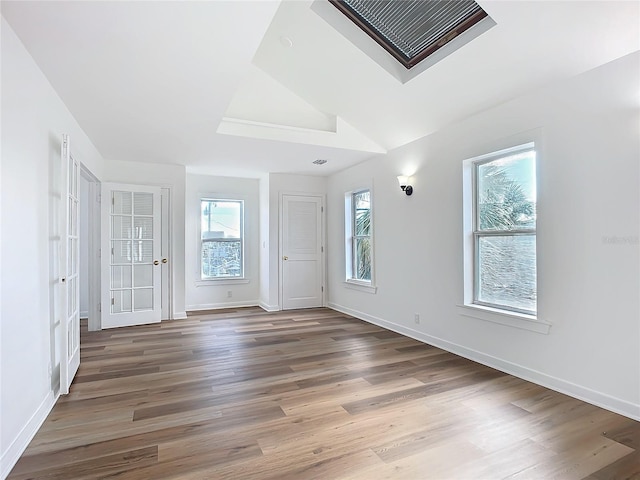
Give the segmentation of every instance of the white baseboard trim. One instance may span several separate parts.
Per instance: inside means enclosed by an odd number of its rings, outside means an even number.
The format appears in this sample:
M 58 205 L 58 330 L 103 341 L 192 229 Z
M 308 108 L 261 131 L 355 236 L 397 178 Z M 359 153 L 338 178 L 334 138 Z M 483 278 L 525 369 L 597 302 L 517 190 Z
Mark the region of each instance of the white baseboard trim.
M 187 318 L 187 314 L 186 311 L 181 311 L 183 312 L 174 312 L 172 318 L 172 319 L 177 320 L 181 319 L 185 319 Z
M 53 408 L 58 398 L 51 390 L 44 399 L 18 435 L 5 451 L 2 452 L 0 463 L 0 478 L 5 479 L 18 461 L 39 429 L 42 425 Z
M 352 316 L 359 319 L 437 347 L 460 356 L 545 387 L 630 418 L 640 421 L 640 404 L 635 404 L 583 386 L 501 359 L 415 330 L 353 309 L 329 302 L 328 307 L 335 310 Z
M 219 303 L 189 305 L 185 307 L 188 311 L 213 310 L 218 309 L 232 308 L 251 307 L 258 306 L 258 303 L 255 301 L 243 301 L 239 302 Z
M 79 313 L 79 318 L 81 319 L 85 319 L 89 318 L 89 312 L 86 310 L 81 310 Z
M 274 312 L 279 311 L 281 310 L 279 305 L 269 305 L 264 302 L 259 302 L 259 306 L 263 309 L 268 312 Z

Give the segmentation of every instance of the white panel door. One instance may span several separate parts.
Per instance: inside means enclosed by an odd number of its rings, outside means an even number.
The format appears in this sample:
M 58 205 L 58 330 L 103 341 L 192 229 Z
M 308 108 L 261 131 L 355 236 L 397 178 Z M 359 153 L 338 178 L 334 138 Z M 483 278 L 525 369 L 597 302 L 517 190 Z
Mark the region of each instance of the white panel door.
M 285 195 L 282 198 L 282 309 L 289 309 L 319 307 L 323 305 L 323 280 L 324 274 L 322 248 L 322 197 Z
M 67 394 L 80 363 L 80 332 L 79 309 L 79 187 L 80 170 L 79 163 L 72 157 L 68 135 L 63 135 L 62 144 L 61 160 L 62 200 L 61 205 L 62 211 L 60 215 L 61 222 L 60 229 L 61 233 L 60 242 L 60 308 L 59 317 L 61 322 L 60 343 L 60 394 Z
M 102 308 L 102 329 L 161 322 L 161 189 L 157 187 L 104 183 L 102 191 L 102 256 Z

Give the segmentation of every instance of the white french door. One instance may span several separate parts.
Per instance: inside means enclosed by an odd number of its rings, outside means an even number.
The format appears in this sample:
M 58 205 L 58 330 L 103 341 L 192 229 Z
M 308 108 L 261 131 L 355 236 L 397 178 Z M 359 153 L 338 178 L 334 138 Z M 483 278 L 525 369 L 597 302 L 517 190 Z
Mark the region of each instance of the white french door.
M 60 215 L 61 222 L 60 255 L 60 309 L 59 316 L 61 323 L 60 344 L 60 394 L 67 394 L 80 363 L 80 331 L 79 308 L 79 187 L 80 170 L 79 164 L 73 157 L 70 147 L 69 136 L 63 134 L 62 143 L 61 159 L 62 199 L 61 206 L 63 210 Z
M 282 282 L 282 309 L 289 309 L 319 307 L 323 305 L 323 283 L 324 273 L 322 247 L 322 197 L 314 196 L 282 195 L 282 258 L 281 262 Z
M 101 268 L 102 274 L 102 329 L 161 322 L 161 189 L 157 187 L 104 183 L 102 191 L 102 264 Z

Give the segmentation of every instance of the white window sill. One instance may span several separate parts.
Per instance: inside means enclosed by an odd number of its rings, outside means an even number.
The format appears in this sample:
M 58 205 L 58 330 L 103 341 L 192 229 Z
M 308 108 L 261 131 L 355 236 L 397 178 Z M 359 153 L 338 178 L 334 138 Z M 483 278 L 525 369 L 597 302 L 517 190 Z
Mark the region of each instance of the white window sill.
M 251 281 L 247 278 L 241 278 L 237 277 L 235 278 L 221 278 L 201 280 L 196 281 L 195 284 L 196 287 L 211 286 L 223 285 L 240 284 L 247 284 Z
M 484 306 L 469 304 L 457 305 L 461 315 L 467 317 L 474 318 L 499 324 L 531 331 L 543 334 L 548 334 L 552 324 L 540 320 L 535 316 L 515 312 L 511 312 Z
M 377 290 L 377 287 L 372 285 L 370 282 L 365 282 L 354 280 L 346 280 L 344 283 L 347 288 L 367 293 L 372 294 L 376 294 Z

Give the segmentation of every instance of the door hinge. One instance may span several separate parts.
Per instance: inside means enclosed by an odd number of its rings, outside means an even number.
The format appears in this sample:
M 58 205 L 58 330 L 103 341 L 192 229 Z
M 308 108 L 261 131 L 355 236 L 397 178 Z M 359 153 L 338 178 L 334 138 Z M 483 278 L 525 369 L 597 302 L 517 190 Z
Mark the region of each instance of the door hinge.
M 114 305 L 115 304 L 114 299 L 112 296 L 111 301 L 111 305 Z
M 321 247 L 321 253 L 325 252 L 324 251 L 324 247 L 322 245 Z
M 324 292 L 324 288 L 325 287 L 321 286 L 321 291 Z
M 322 205 L 321 207 L 321 213 L 325 212 L 324 211 L 324 207 Z
M 97 308 L 98 306 L 98 312 L 101 312 L 101 303 L 98 303 Z

